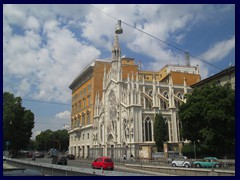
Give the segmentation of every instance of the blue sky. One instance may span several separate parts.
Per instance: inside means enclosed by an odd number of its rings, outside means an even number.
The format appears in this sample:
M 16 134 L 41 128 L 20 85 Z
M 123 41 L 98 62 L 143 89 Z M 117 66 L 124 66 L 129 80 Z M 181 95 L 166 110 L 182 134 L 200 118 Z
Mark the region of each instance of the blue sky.
M 126 23 L 152 35 L 159 39 L 190 53 L 190 55 L 200 58 L 221 69 L 216 68 L 195 58 L 190 59 L 191 65 L 199 65 L 202 79 L 206 78 L 231 65 L 235 65 L 235 5 L 202 4 L 196 5 L 179 4 L 175 5 L 139 4 L 103 5 L 99 4 L 89 5 L 85 4 L 73 5 L 49 5 L 30 5 L 24 4 L 18 5 L 8 4 L 3 6 L 3 91 L 7 91 L 23 98 L 23 106 L 35 113 L 35 127 L 33 131 L 34 136 L 40 132 L 49 129 L 54 131 L 60 129 L 66 124 L 70 125 L 71 99 L 71 91 L 68 87 L 81 70 L 95 58 L 109 58 L 111 54 L 111 49 L 113 42 L 115 25 L 118 19 L 122 20 L 123 34 L 119 35 L 119 40 L 123 56 L 135 58 L 136 62 L 141 61 L 143 69 L 157 71 L 167 64 L 185 64 L 184 55 L 177 50 L 125 24 Z M 28 101 L 28 99 L 49 102 L 55 102 L 56 104 Z

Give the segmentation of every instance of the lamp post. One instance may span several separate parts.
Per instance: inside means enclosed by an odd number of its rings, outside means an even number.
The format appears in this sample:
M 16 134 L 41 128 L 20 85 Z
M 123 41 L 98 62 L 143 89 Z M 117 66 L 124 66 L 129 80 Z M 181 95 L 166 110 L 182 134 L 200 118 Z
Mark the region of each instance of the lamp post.
M 121 20 L 118 20 L 118 24 L 116 25 L 115 32 L 117 34 L 122 34 L 123 32 L 123 30 L 121 26 Z
M 196 160 L 196 150 L 195 139 L 194 141 L 194 154 Z

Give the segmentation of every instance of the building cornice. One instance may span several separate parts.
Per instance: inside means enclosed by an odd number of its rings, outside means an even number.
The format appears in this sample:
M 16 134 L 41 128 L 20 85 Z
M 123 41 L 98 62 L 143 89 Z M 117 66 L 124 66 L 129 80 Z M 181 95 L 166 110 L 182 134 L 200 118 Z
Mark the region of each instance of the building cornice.
M 190 86 L 192 88 L 194 88 L 210 82 L 215 79 L 220 78 L 218 77 L 222 77 L 227 74 L 229 75 L 230 73 L 235 72 L 235 66 L 230 66 L 232 67 L 229 67 L 214 75 L 202 80 L 203 81 L 200 81 Z

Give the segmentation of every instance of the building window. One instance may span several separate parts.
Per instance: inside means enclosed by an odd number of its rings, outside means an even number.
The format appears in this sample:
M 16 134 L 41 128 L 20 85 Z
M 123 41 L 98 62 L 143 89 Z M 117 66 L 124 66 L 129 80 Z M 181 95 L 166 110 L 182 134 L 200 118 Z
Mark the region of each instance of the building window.
M 86 105 L 86 99 L 83 99 L 83 106 L 85 109 Z
M 90 124 L 90 112 L 88 110 L 87 117 L 87 124 Z
M 91 84 L 89 84 L 88 87 L 88 92 L 92 91 L 91 90 Z
M 125 139 L 128 135 L 128 131 L 126 121 L 126 119 L 123 120 L 123 125 L 124 133 Z
M 78 118 L 76 116 L 75 121 L 75 127 L 77 127 L 78 123 Z
M 146 117 L 143 123 L 144 127 L 144 140 L 147 141 L 152 141 L 152 123 L 150 118 L 148 117 Z
M 82 126 L 86 125 L 85 124 L 85 114 L 83 112 L 82 117 Z
M 83 133 L 82 138 L 84 141 L 84 135 Z
M 86 86 L 83 90 L 83 94 L 86 95 Z
M 80 95 L 79 93 L 80 99 L 82 96 L 82 91 L 80 91 Z
M 80 125 L 80 116 L 78 116 L 77 123 L 77 127 L 81 126 Z
M 81 101 L 79 101 L 79 111 L 81 111 Z
M 78 116 L 79 120 L 79 128 L 81 125 L 81 119 L 82 119 L 81 115 Z
M 88 105 L 92 104 L 91 103 L 91 96 L 89 94 L 88 99 Z
M 103 124 L 101 124 L 100 127 L 100 139 L 102 142 L 103 138 Z
M 89 139 L 89 133 L 87 133 L 87 139 Z

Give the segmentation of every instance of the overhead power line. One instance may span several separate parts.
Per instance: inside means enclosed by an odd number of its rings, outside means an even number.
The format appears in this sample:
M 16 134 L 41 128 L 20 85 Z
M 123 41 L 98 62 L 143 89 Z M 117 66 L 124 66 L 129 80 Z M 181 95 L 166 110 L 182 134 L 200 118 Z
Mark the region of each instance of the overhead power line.
M 121 22 L 126 25 L 143 33 L 163 43 L 164 43 L 169 46 L 176 49 L 181 52 L 186 53 L 186 51 L 184 51 L 184 50 L 173 45 L 169 43 L 154 36 L 146 32 L 131 25 L 126 22 L 122 21 Z M 189 53 L 189 56 L 193 58 L 201 61 L 219 70 L 221 70 L 223 69 L 211 63 L 207 62 L 207 61 L 202 59 L 202 58 L 197 57 Z M 89 6 L 97 10 L 106 15 L 115 20 L 119 20 L 118 19 L 111 15 L 105 12 L 100 9 L 99 9 L 94 6 L 89 4 Z
M 54 104 L 60 105 L 71 106 L 71 104 L 62 103 L 56 102 L 52 102 L 37 100 L 35 100 L 22 98 L 22 100 L 36 102 L 41 103 Z

